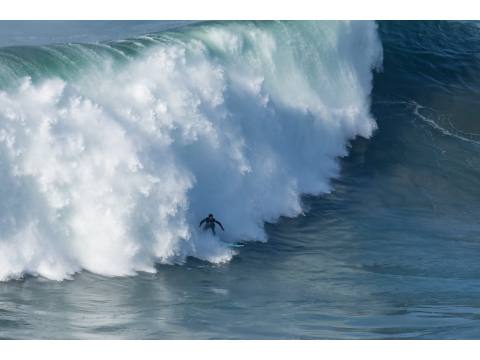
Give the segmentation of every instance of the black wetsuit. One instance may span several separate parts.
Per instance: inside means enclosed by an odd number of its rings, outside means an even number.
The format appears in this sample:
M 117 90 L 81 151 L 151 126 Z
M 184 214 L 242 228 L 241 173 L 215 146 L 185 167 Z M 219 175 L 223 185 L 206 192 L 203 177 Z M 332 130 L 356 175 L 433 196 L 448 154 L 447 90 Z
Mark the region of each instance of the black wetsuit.
M 207 217 L 200 222 L 199 226 L 202 226 L 203 223 L 205 223 L 204 230 L 206 230 L 211 229 L 214 236 L 216 234 L 215 231 L 215 223 L 217 223 L 221 228 L 224 232 L 224 229 L 221 223 L 218 221 L 212 216 L 213 217 Z

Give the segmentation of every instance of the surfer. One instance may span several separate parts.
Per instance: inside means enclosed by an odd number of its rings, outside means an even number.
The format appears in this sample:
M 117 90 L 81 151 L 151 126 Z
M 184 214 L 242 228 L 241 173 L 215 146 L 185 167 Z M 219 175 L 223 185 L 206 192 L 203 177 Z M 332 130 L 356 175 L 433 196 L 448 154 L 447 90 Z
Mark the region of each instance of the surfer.
M 208 217 L 207 217 L 200 222 L 199 227 L 201 227 L 204 222 L 205 224 L 205 225 L 203 229 L 206 230 L 211 229 L 214 236 L 215 234 L 216 236 L 215 229 L 215 223 L 217 223 L 221 228 L 223 232 L 224 230 L 223 225 L 218 221 L 216 220 L 212 214 L 209 214 Z

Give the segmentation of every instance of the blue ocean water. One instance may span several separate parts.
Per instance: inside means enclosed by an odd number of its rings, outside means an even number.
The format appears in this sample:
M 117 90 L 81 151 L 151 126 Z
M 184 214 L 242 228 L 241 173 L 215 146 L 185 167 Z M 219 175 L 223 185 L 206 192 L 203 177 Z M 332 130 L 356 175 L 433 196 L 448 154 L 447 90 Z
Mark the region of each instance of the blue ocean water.
M 480 131 L 479 114 L 480 30 L 477 22 L 415 21 L 383 23 L 277 22 L 201 23 L 139 36 L 132 32 L 130 40 L 62 45 L 34 44 L 0 48 L 0 133 L 2 182 L 0 216 L 0 337 L 11 339 L 385 339 L 479 339 L 480 316 L 479 168 Z M 198 221 L 211 210 L 225 225 L 224 241 L 242 241 L 246 246 L 231 250 L 196 229 Z

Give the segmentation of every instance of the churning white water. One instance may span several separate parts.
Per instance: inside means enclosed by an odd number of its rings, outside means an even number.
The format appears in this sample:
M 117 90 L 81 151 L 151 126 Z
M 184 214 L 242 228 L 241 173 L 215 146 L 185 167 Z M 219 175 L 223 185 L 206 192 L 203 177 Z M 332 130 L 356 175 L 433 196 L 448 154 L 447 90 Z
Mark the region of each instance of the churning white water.
M 19 62 L 36 77 L 19 76 L 17 85 L 3 86 L 0 98 L 0 281 L 20 277 L 26 273 L 61 280 L 83 269 L 108 276 L 128 275 L 140 271 L 155 271 L 154 263 L 181 263 L 189 255 L 216 263 L 228 261 L 234 254 L 232 249 L 198 229 L 198 222 L 211 211 L 223 224 L 226 231 L 221 234 L 225 241 L 266 241 L 263 224 L 282 216 L 295 216 L 302 212 L 301 194 L 318 194 L 329 191 L 329 180 L 338 174 L 337 157 L 346 155 L 349 140 L 358 135 L 369 137 L 376 126 L 369 112 L 372 70 L 381 63 L 382 52 L 374 22 L 247 23 L 201 24 L 151 38 L 151 44 L 135 55 L 116 49 L 116 55 L 98 54 L 94 47 L 76 45 L 75 54 L 82 53 L 85 59 L 83 72 L 73 78 L 53 74 L 24 56 Z M 66 49 L 47 49 L 59 64 L 67 64 L 71 59 Z M 11 79 L 18 74 L 11 65 L 0 64 L 0 71 Z M 142 46 L 133 39 L 130 46 Z

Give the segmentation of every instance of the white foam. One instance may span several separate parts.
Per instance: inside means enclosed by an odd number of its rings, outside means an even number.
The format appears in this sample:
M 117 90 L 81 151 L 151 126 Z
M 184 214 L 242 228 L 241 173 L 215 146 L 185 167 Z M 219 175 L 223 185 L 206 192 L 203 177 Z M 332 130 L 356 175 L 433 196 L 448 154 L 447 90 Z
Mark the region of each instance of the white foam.
M 369 137 L 376 126 L 369 112 L 369 97 L 372 77 L 371 70 L 381 62 L 381 48 L 374 24 L 369 22 L 317 23 L 302 23 L 253 25 L 249 23 L 213 24 L 193 28 L 176 40 L 150 49 L 142 56 L 121 66 L 114 66 L 102 73 L 92 71 L 69 83 L 53 77 L 34 84 L 27 78 L 17 90 L 0 92 L 0 196 L 0 280 L 7 280 L 28 273 L 58 280 L 66 278 L 83 269 L 109 276 L 131 275 L 138 271 L 155 271 L 155 262 L 180 263 L 190 256 L 218 263 L 228 261 L 235 253 L 214 238 L 199 232 L 198 223 L 208 213 L 213 213 L 225 226 L 225 240 L 266 240 L 263 221 L 275 221 L 280 215 L 294 216 L 302 212 L 301 193 L 319 194 L 330 191 L 329 180 L 338 174 L 337 157 L 347 155 L 348 141 L 358 135 Z

